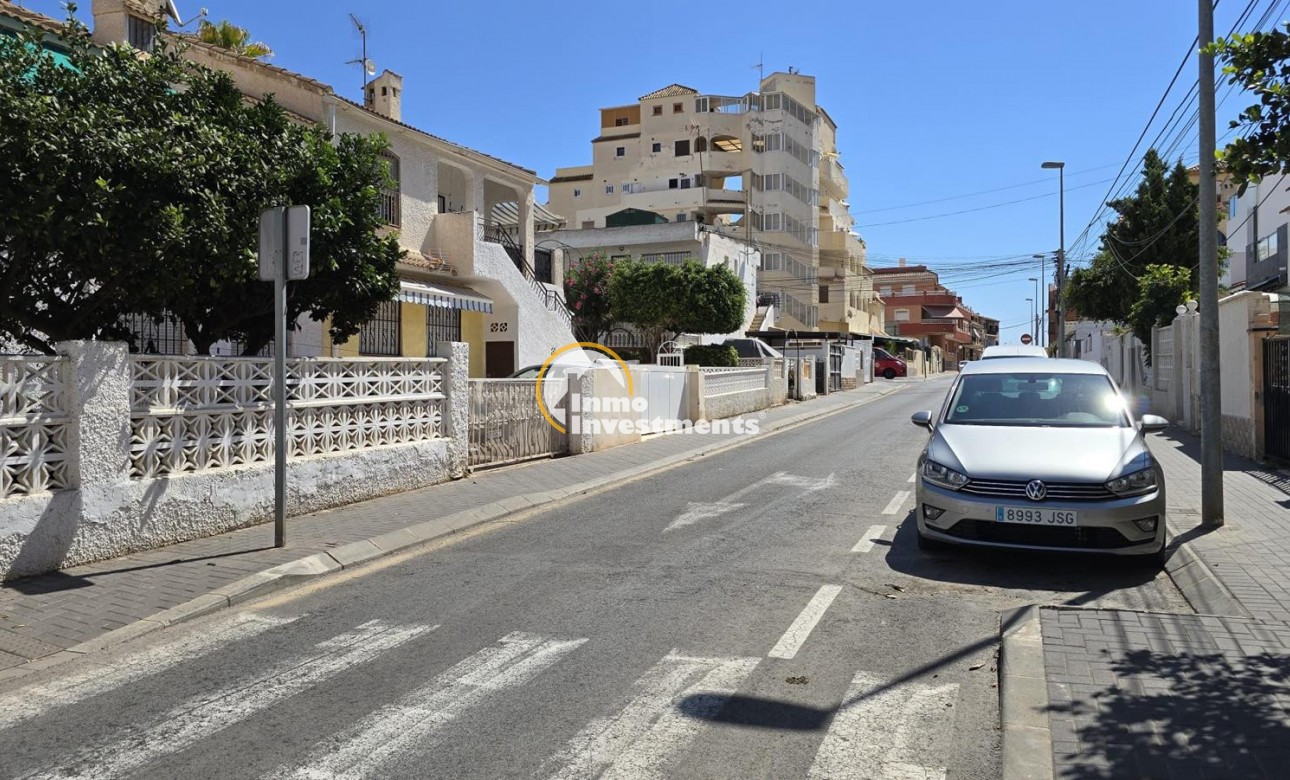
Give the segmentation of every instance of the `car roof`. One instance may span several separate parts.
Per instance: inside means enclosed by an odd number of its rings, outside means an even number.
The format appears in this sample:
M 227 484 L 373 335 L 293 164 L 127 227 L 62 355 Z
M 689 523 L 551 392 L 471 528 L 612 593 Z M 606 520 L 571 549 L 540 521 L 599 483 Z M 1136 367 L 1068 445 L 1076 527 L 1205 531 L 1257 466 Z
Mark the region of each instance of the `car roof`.
M 1044 348 L 1034 345 L 1010 344 L 1006 345 L 996 345 L 985 348 L 981 359 L 987 359 L 1003 357 L 1019 357 L 1024 356 L 1047 357 L 1047 352 Z
M 1042 373 L 1049 374 L 1082 374 L 1109 375 L 1105 368 L 1099 364 L 1087 360 L 1038 357 L 1018 357 L 1005 360 L 981 360 L 973 361 L 962 368 L 962 375 L 985 374 Z

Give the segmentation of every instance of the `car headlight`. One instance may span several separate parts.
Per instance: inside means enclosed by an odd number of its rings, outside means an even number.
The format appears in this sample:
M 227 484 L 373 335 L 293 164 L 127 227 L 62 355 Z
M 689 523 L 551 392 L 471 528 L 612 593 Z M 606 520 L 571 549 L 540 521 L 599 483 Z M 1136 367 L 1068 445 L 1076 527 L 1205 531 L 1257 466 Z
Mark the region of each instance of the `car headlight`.
M 931 460 L 925 460 L 922 469 L 922 474 L 925 480 L 933 484 L 953 490 L 958 490 L 969 482 L 968 477 L 943 465 Z
M 1145 494 L 1156 491 L 1157 483 L 1154 468 L 1149 467 L 1106 482 L 1106 489 L 1119 496 L 1132 496 Z

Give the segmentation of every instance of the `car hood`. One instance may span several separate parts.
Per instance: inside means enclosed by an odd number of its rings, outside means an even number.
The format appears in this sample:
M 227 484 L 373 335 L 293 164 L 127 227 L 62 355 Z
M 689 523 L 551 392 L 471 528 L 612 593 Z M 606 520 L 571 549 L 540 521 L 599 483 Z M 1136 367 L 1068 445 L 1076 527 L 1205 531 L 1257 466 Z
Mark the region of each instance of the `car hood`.
M 1102 482 L 1147 467 L 1151 462 L 1147 449 L 1136 429 L 1131 427 L 1095 428 L 1026 427 L 942 424 L 936 428 L 928 447 L 929 458 L 976 479 L 1019 480 L 1042 479 L 1051 481 Z

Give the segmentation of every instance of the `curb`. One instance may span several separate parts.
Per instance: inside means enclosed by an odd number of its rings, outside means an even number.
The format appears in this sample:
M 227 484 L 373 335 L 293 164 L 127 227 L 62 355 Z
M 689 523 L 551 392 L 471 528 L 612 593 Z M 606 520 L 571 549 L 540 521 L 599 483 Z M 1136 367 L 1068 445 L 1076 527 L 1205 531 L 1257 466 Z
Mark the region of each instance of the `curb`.
M 193 619 L 416 547 L 524 510 L 549 507 L 567 500 L 577 500 L 596 492 L 665 471 L 687 461 L 742 446 L 828 416 L 863 406 L 911 386 L 903 383 L 842 406 L 797 414 L 762 430 L 761 434 L 694 449 L 567 487 L 539 493 L 511 497 L 314 554 L 252 574 L 186 602 L 52 654 L 0 672 L 0 682 L 10 681 L 92 653 L 109 649 L 158 630 Z
M 1251 614 L 1203 561 L 1200 556 L 1185 543 L 1179 542 L 1176 534 L 1166 528 L 1167 538 L 1166 547 L 1171 550 L 1163 568 L 1197 614 L 1252 619 Z
M 1050 780 L 1054 779 L 1052 736 L 1047 712 L 1049 705 L 1045 672 L 1039 605 L 1033 605 L 1003 612 L 1000 617 L 1000 636 L 999 691 L 1002 740 L 1002 780 Z

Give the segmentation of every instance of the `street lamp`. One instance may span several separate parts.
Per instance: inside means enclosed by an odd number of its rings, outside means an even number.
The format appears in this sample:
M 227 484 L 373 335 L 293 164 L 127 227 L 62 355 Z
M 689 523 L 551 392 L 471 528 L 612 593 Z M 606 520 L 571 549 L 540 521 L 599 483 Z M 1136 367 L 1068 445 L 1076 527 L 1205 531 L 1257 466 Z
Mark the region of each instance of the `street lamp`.
M 1038 278 L 1030 277 L 1027 280 L 1035 283 L 1034 311 L 1032 312 L 1034 319 L 1034 343 L 1040 346 L 1039 335 L 1039 313 L 1040 305 L 1039 282 Z
M 1031 319 L 1033 322 L 1037 305 L 1037 300 L 1034 298 L 1027 297 L 1026 301 L 1032 303 L 1031 310 Z
M 1057 297 L 1057 336 L 1059 340 L 1057 351 L 1057 357 L 1066 357 L 1065 320 L 1065 306 L 1063 298 L 1065 277 L 1064 248 L 1064 169 L 1065 163 L 1061 161 L 1046 161 L 1040 166 L 1044 169 L 1057 169 L 1059 174 L 1059 248 L 1056 261 Z
M 1045 346 L 1047 342 L 1046 329 L 1048 302 L 1048 288 L 1046 278 L 1046 261 L 1047 253 L 1042 254 L 1035 254 L 1031 256 L 1040 261 L 1041 271 L 1040 279 L 1043 292 L 1041 296 L 1042 302 L 1040 308 L 1041 316 L 1040 314 L 1039 338 L 1037 342 L 1038 346 Z

